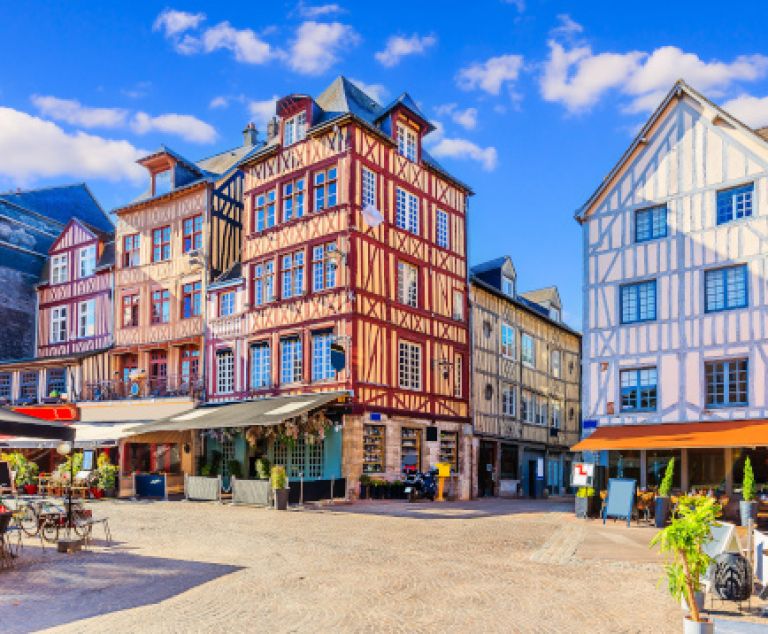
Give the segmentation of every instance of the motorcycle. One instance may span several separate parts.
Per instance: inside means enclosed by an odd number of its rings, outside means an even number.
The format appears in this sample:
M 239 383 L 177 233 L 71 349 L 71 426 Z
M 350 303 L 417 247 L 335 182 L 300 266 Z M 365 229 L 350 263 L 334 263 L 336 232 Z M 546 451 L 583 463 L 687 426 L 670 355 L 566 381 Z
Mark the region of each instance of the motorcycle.
M 405 485 L 405 493 L 409 502 L 413 502 L 419 499 L 428 499 L 433 502 L 437 494 L 437 476 L 438 470 L 433 468 L 428 471 L 423 473 L 414 470 L 406 472 Z

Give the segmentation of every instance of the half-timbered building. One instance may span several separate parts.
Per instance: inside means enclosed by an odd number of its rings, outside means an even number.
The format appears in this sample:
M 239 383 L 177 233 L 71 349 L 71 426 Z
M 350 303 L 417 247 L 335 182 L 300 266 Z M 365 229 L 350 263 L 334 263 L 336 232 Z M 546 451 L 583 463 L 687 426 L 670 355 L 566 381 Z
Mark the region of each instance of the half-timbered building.
M 470 295 L 472 334 L 472 410 L 476 440 L 476 477 L 473 482 L 473 493 L 477 495 L 512 495 L 541 496 L 545 487 L 550 493 L 559 494 L 568 486 L 572 455 L 569 449 L 580 437 L 580 359 L 581 335 L 562 322 L 562 307 L 556 287 L 517 293 L 517 273 L 510 257 L 502 257 L 474 267 L 470 279 Z
M 423 149 L 423 138 L 434 128 L 407 93 L 383 107 L 344 77 L 337 78 L 319 97 L 296 93 L 279 100 L 266 144 L 241 164 L 245 174 L 242 265 L 213 285 L 209 294 L 208 393 L 211 401 L 271 398 L 326 391 L 346 394 L 346 403 L 327 410 L 334 421 L 318 444 L 272 442 L 267 449 L 270 459 L 288 465 L 290 475 L 307 478 L 346 478 L 349 495 L 355 496 L 361 475 L 390 480 L 400 479 L 405 466 L 424 470 L 440 461 L 450 462 L 460 487 L 454 489 L 458 495 L 469 496 L 471 429 L 468 405 L 469 338 L 467 312 L 466 217 L 469 188 L 448 173 Z
M 611 474 L 634 478 L 643 486 L 657 486 L 671 457 L 676 457 L 675 487 L 731 490 L 740 484 L 745 456 L 751 455 L 758 482 L 768 482 L 768 393 L 765 382 L 768 347 L 765 330 L 768 305 L 765 288 L 768 241 L 768 144 L 766 130 L 752 130 L 681 81 L 674 86 L 617 164 L 576 216 L 583 229 L 584 265 L 584 373 L 583 404 L 586 430 L 595 430 L 576 448 L 596 451 Z

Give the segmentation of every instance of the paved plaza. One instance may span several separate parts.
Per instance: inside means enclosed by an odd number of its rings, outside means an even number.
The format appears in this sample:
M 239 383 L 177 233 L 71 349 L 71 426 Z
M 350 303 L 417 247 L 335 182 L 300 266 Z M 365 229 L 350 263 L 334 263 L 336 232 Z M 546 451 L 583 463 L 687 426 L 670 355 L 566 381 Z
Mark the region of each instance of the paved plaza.
M 681 611 L 657 582 L 661 573 L 658 556 L 647 547 L 654 529 L 617 523 L 584 522 L 573 517 L 572 502 L 480 501 L 467 503 L 415 504 L 384 502 L 280 513 L 264 509 L 186 502 L 95 502 L 94 514 L 109 517 L 115 544 L 106 549 L 98 527 L 93 550 L 70 556 L 28 545 L 19 568 L 0 573 L 0 622 L 7 633 L 49 630 L 59 632 L 339 632 L 419 631 L 440 632 L 673 632 L 681 630 Z

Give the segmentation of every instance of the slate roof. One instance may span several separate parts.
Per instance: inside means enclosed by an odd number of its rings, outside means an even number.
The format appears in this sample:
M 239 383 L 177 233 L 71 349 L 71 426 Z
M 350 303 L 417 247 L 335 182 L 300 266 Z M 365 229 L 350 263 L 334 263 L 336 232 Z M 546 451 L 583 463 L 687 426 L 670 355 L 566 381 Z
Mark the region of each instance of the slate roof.
M 240 262 L 236 262 L 226 271 L 217 277 L 208 287 L 212 290 L 218 288 L 223 287 L 242 282 L 243 281 L 242 270 L 242 266 Z
M 543 306 L 545 302 L 550 302 L 554 307 L 561 308 L 559 292 L 556 286 L 550 286 L 544 288 L 520 293 L 520 296 L 535 303 Z
M 507 260 L 507 256 L 502 256 L 477 265 L 471 268 L 471 273 L 476 275 L 482 273 L 499 269 L 501 269 Z
M 6 193 L 0 193 L 0 201 L 5 201 L 51 219 L 65 226 L 73 216 L 97 230 L 109 233 L 114 232 L 114 226 L 106 213 L 101 207 L 85 183 L 81 183 L 68 185 L 47 187 L 40 189 Z

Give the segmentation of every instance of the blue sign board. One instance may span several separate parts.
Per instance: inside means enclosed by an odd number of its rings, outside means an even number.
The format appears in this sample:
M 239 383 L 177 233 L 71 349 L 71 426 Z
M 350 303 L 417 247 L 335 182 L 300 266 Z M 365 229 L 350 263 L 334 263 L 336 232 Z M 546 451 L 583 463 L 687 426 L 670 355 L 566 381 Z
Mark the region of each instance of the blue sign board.
M 141 497 L 149 497 L 166 498 L 166 476 L 159 474 L 135 474 L 135 495 Z
M 582 429 L 585 430 L 591 429 L 590 430 L 596 429 L 598 425 L 598 421 L 593 419 L 586 419 L 582 421 Z
M 331 365 L 335 371 L 340 372 L 345 368 L 346 360 L 345 349 L 341 345 L 335 344 L 331 344 L 330 349 L 330 361 Z
M 628 528 L 630 525 L 636 491 L 637 482 L 633 479 L 617 478 L 609 479 L 607 497 L 603 514 L 603 523 L 605 524 L 607 517 L 626 519 Z

